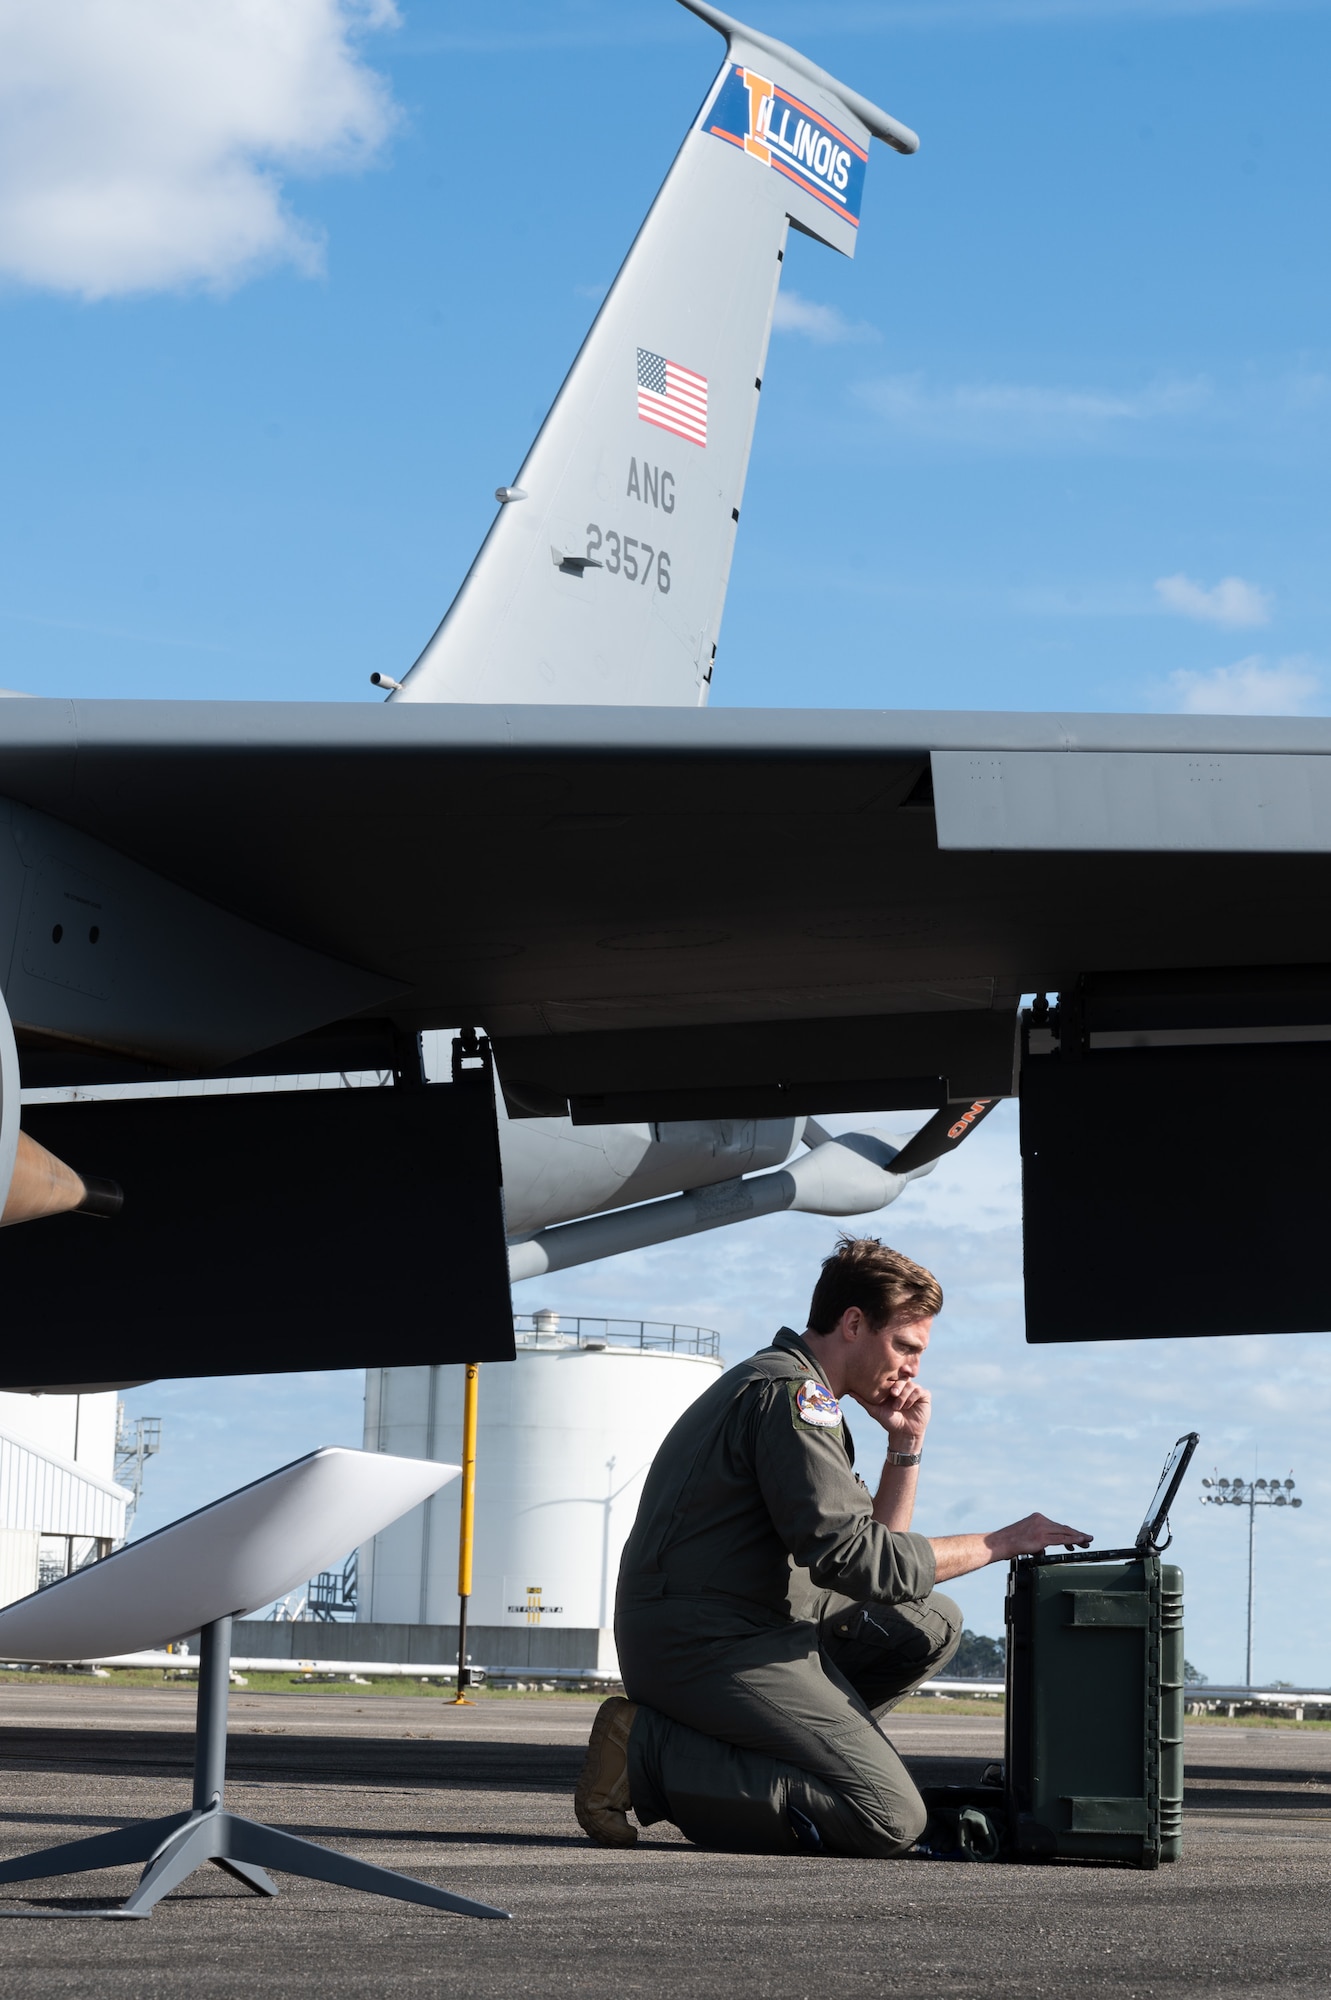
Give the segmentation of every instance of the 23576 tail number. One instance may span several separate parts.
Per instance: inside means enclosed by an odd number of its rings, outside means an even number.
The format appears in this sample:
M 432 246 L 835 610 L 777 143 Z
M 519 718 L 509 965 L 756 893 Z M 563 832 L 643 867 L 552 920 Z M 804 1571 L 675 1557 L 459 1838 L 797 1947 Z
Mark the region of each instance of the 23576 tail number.
M 645 587 L 654 579 L 657 590 L 663 595 L 669 593 L 671 586 L 670 554 L 637 538 L 621 535 L 614 530 L 604 531 L 593 522 L 587 529 L 587 559 L 598 563 L 609 575 L 621 575 L 630 583 L 640 583 Z

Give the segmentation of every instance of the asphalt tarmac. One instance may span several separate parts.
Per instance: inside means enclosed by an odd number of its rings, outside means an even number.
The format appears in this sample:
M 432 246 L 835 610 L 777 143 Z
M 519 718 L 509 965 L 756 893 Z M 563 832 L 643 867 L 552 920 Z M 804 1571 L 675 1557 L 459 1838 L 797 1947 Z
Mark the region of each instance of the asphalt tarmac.
M 569 1803 L 595 1703 L 491 1698 L 461 1711 L 424 1698 L 235 1692 L 228 1804 L 235 1810 L 512 1911 L 512 1923 L 476 1922 L 286 1877 L 275 1902 L 254 1897 L 214 1867 L 204 1870 L 140 1924 L 61 1920 L 126 1896 L 136 1877 L 130 1870 L 20 1885 L 0 1918 L 0 1993 L 15 2000 L 74 1994 L 106 2000 L 312 1996 L 577 1996 L 666 2000 L 846 2000 L 846 1996 L 1150 1996 L 1325 1995 L 1331 1986 L 1331 1732 L 1190 1726 L 1184 1862 L 1153 1874 L 1111 1868 L 752 1858 L 709 1855 L 656 1828 L 628 1853 L 594 1849 L 579 1833 Z M 81 1685 L 0 1687 L 0 1854 L 6 1857 L 188 1804 L 193 1691 Z M 924 1782 L 964 1781 L 1001 1750 L 1001 1723 L 984 1718 L 901 1716 L 891 1733 Z

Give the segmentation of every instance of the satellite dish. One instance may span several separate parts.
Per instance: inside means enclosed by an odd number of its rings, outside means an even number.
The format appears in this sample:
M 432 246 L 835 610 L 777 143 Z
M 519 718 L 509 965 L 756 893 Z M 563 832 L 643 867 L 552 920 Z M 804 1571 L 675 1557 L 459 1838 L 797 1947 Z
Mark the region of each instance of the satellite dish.
M 317 1450 L 94 1564 L 0 1610 L 0 1659 L 75 1661 L 140 1651 L 197 1631 L 220 1618 L 260 1608 L 326 1568 L 456 1477 L 459 1466 L 332 1446 Z
M 91 1914 L 139 1919 L 203 1865 L 217 1865 L 266 1898 L 278 1895 L 268 1867 L 462 1915 L 503 1920 L 509 1913 L 237 1815 L 224 1807 L 229 1669 L 233 1611 L 267 1602 L 437 1491 L 460 1467 L 340 1448 L 321 1449 L 0 1612 L 0 1658 L 65 1659 L 113 1655 L 198 1628 L 201 1638 L 192 1809 L 0 1862 L 0 1883 L 146 1863 L 127 1902 Z

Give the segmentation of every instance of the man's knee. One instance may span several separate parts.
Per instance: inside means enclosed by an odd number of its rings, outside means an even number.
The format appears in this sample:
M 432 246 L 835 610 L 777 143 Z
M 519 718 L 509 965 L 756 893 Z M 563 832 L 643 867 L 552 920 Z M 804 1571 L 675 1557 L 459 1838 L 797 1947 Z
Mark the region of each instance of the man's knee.
M 847 1850 L 871 1854 L 881 1858 L 893 1858 L 907 1852 L 923 1834 L 928 1820 L 928 1810 L 914 1784 L 902 1773 L 902 1783 L 882 1789 L 871 1811 L 861 1802 L 860 1816 L 872 1829 L 873 1839 L 861 1848 Z
M 924 1831 L 929 1814 L 918 1792 L 903 1771 L 899 1785 L 835 1787 L 829 1780 L 806 1773 L 788 1773 L 787 1814 L 798 1836 L 801 1818 L 816 1831 L 819 1849 L 829 1854 L 884 1859 L 895 1858 L 909 1851 Z
M 893 1852 L 898 1855 L 907 1852 L 923 1834 L 928 1820 L 928 1810 L 920 1794 L 913 1787 L 908 1795 L 903 1792 L 894 1797 L 888 1830 L 893 1843 Z
M 964 1614 L 953 1600 L 937 1592 L 924 1599 L 886 1607 L 875 1603 L 863 1604 L 827 1623 L 826 1635 L 839 1653 L 857 1641 L 879 1655 L 891 1657 L 901 1668 L 924 1678 L 950 1660 L 960 1643 Z
M 901 1840 L 901 1848 L 903 1852 L 921 1838 L 925 1830 L 929 1816 L 928 1809 L 918 1791 L 909 1804 L 909 1809 L 903 1812 L 901 1816 L 902 1833 Z
M 935 1670 L 951 1659 L 959 1646 L 963 1631 L 964 1615 L 960 1607 L 951 1598 L 935 1591 L 920 1608 L 930 1614 L 930 1621 L 935 1633 L 933 1663 Z
M 949 1597 L 933 1594 L 928 1599 L 891 1606 L 868 1602 L 834 1614 L 824 1623 L 822 1641 L 827 1659 L 845 1677 L 876 1717 L 881 1715 L 916 1686 L 943 1671 L 955 1652 L 961 1636 L 962 1612 Z

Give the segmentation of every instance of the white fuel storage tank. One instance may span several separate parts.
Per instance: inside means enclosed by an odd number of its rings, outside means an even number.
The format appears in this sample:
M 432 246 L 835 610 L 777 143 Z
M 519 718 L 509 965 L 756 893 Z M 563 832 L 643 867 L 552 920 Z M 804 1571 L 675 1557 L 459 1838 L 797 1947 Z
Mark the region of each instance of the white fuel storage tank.
M 612 1633 L 615 1584 L 622 1547 L 636 1514 L 646 1471 L 666 1432 L 720 1372 L 719 1336 L 709 1330 L 648 1322 L 575 1319 L 546 1312 L 516 1320 L 516 1360 L 480 1369 L 473 1586 L 469 1608 L 470 1654 L 475 1663 L 500 1668 L 522 1663 L 615 1668 Z M 443 1628 L 456 1626 L 460 1481 L 386 1530 L 362 1553 L 357 1620 L 394 1626 Z M 370 1369 L 366 1386 L 365 1448 L 456 1461 L 461 1450 L 464 1369 L 453 1366 Z

